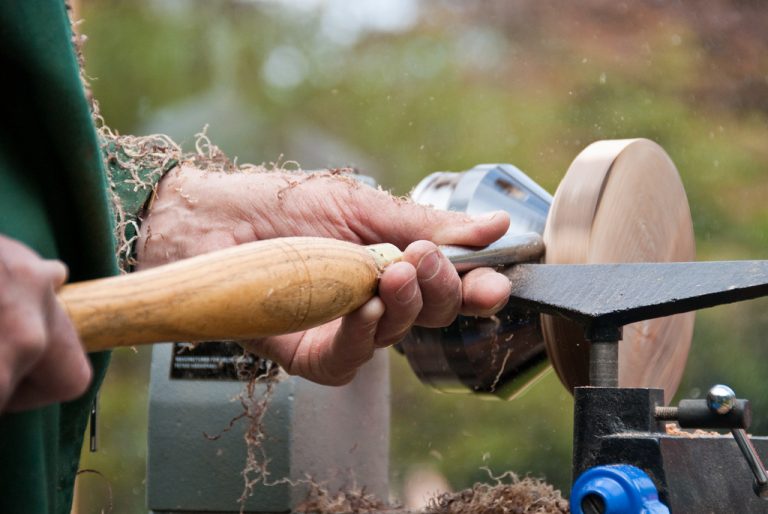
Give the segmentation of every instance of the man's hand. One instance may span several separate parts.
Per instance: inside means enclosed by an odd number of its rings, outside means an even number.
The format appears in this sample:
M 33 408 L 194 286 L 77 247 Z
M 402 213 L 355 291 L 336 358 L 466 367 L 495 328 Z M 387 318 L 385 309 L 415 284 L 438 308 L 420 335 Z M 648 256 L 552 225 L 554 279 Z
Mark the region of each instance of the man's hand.
M 208 173 L 186 167 L 167 175 L 160 184 L 157 197 L 143 225 L 138 245 L 139 268 L 145 268 L 246 242 L 288 236 L 315 236 L 335 238 L 362 244 L 390 242 L 404 250 L 404 260 L 389 266 L 381 276 L 378 295 L 352 314 L 312 330 L 267 338 L 250 343 L 248 347 L 256 354 L 274 360 L 288 372 L 324 384 L 335 385 L 350 382 L 358 367 L 370 359 L 375 348 L 388 346 L 401 340 L 414 324 L 429 327 L 447 326 L 459 313 L 488 317 L 503 307 L 508 300 L 510 285 L 506 277 L 487 268 L 476 269 L 460 278 L 452 265 L 437 249 L 438 244 L 484 246 L 501 237 L 509 225 L 508 215 L 500 211 L 481 218 L 472 218 L 462 213 L 439 211 L 414 204 L 358 183 L 349 178 L 327 174 L 303 175 L 280 173 L 226 174 Z
M 86 390 L 92 374 L 90 365 L 70 320 L 55 296 L 55 291 L 66 281 L 67 269 L 60 261 L 43 260 L 29 248 L 14 240 L 0 235 L 0 412 L 25 410 L 51 403 L 70 400 L 79 396 Z

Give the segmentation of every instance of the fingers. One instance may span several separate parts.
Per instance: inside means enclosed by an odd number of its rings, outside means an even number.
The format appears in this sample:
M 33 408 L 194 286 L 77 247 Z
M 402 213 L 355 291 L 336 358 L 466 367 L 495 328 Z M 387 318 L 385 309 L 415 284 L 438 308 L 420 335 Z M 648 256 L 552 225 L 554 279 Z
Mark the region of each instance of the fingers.
M 376 346 L 377 328 L 385 313 L 384 302 L 379 298 L 373 298 L 361 307 L 344 318 L 323 359 L 320 368 L 324 379 L 322 383 L 329 385 L 344 385 L 353 379 L 358 368 L 370 360 L 373 356 Z
M 375 340 L 377 328 L 385 309 L 383 301 L 379 298 L 373 298 L 361 307 L 344 318 L 304 332 L 266 338 L 256 341 L 241 343 L 245 348 L 262 357 L 272 360 L 281 366 L 287 373 L 305 378 L 324 385 L 342 385 L 348 383 L 355 375 L 357 369 L 371 358 L 376 347 Z
M 57 290 L 67 281 L 68 275 L 68 268 L 63 262 L 56 260 L 40 260 L 35 271 L 41 282 L 46 285 L 50 285 L 53 291 Z
M 373 357 L 375 349 L 401 341 L 414 324 L 431 327 L 448 326 L 459 312 L 470 315 L 490 316 L 503 307 L 509 299 L 510 284 L 506 277 L 487 268 L 473 270 L 460 279 L 455 269 L 432 242 L 418 241 L 408 246 L 404 253 L 404 260 L 387 267 L 380 278 L 378 296 L 344 318 L 302 333 L 267 338 L 245 346 L 260 356 L 274 360 L 290 374 L 298 375 L 324 385 L 343 385 L 352 380 L 358 368 Z
M 417 240 L 429 240 L 439 244 L 451 244 L 471 246 L 484 246 L 500 238 L 509 227 L 509 215 L 502 210 L 477 216 L 470 216 L 464 213 L 438 210 L 394 197 L 386 192 L 365 188 L 358 188 L 348 197 L 350 218 L 348 222 L 355 232 L 366 242 L 390 242 L 402 248 Z
M 71 322 L 51 291 L 49 299 L 48 317 L 46 331 L 49 337 L 44 349 L 35 361 L 34 365 L 18 386 L 11 400 L 7 405 L 7 411 L 26 410 L 52 403 L 72 400 L 80 396 L 88 389 L 92 376 L 92 368 Z
M 405 261 L 392 264 L 386 268 L 379 281 L 379 297 L 383 303 L 385 310 L 376 332 L 376 345 L 380 347 L 388 346 L 396 343 L 402 339 L 418 317 L 423 305 L 421 286 L 415 266 L 411 262 Z
M 33 369 L 41 357 L 47 344 L 46 324 L 42 310 L 38 310 L 31 306 L 22 304 L 16 306 L 4 304 L 0 310 L 0 326 L 3 330 L 0 334 L 0 412 L 2 412 L 27 374 Z
M 511 285 L 507 277 L 488 268 L 479 268 L 466 273 L 462 280 L 462 301 L 461 314 L 482 317 L 489 317 L 504 307 L 509 300 Z
M 35 252 L 17 241 L 0 236 L 0 411 L 28 409 L 51 403 L 74 399 L 85 391 L 91 378 L 90 366 L 70 321 L 54 293 L 67 279 L 67 267 L 61 262 L 41 259 Z
M 448 259 L 441 253 L 435 244 L 427 241 L 417 241 L 408 246 L 403 255 L 404 261 L 411 263 L 415 268 L 423 303 L 421 310 L 414 320 L 417 325 L 428 327 L 436 327 L 445 326 L 451 323 L 457 315 L 462 302 L 462 288 L 461 281 L 455 269 Z M 407 330 L 402 333 L 401 338 L 406 334 Z

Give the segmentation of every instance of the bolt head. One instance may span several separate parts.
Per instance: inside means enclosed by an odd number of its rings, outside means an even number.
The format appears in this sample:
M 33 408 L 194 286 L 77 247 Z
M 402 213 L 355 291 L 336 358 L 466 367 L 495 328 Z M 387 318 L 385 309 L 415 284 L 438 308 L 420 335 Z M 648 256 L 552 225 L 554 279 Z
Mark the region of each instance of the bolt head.
M 732 410 L 734 406 L 736 396 L 734 391 L 726 385 L 719 384 L 712 387 L 707 394 L 707 404 L 710 410 L 722 415 L 726 414 Z

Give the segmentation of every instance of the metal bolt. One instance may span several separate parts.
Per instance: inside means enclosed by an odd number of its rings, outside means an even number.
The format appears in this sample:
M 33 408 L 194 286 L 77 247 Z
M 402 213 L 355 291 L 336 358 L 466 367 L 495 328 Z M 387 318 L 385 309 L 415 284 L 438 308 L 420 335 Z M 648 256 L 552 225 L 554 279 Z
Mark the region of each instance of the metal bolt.
M 679 412 L 678 407 L 672 406 L 656 406 L 654 412 L 655 418 L 659 421 L 677 421 Z
M 589 376 L 591 386 L 596 387 L 618 387 L 618 340 L 607 341 L 599 340 L 591 340 Z
M 714 386 L 708 391 L 707 398 L 707 406 L 711 411 L 721 415 L 724 415 L 728 413 L 733 409 L 736 396 L 734 391 L 726 385 L 719 384 Z

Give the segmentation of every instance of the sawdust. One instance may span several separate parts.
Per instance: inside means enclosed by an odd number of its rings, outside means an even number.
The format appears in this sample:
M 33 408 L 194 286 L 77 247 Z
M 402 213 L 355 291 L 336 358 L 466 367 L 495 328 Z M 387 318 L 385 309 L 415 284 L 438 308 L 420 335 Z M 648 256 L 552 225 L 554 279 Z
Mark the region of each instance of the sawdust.
M 119 135 L 103 123 L 97 129 L 104 159 L 110 198 L 114 220 L 114 235 L 116 243 L 116 250 L 121 270 L 128 273 L 136 263 L 133 250 L 134 244 L 138 237 L 143 209 L 139 206 L 126 206 L 120 191 L 131 190 L 135 195 L 142 191 L 151 201 L 157 184 L 163 175 L 178 165 L 182 155 L 180 147 L 166 135 L 158 134 L 140 137 Z
M 520 478 L 511 471 L 495 477 L 486 469 L 496 484 L 476 483 L 473 487 L 454 493 L 443 493 L 430 500 L 425 514 L 565 514 L 570 512 L 568 501 L 562 497 L 561 492 L 546 482 L 528 477 Z
M 305 514 L 333 514 L 340 513 L 363 514 L 372 514 L 380 512 L 395 511 L 400 509 L 400 505 L 391 505 L 372 494 L 366 493 L 365 488 L 353 487 L 344 491 L 339 491 L 334 494 L 315 482 L 309 482 L 310 489 L 305 500 L 294 508 L 294 512 Z
M 508 361 L 512 354 L 512 349 L 507 349 L 505 356 L 493 381 L 490 387 L 490 392 L 495 392 L 497 387 L 506 368 Z
M 253 493 L 255 487 L 260 483 L 269 484 L 268 458 L 264 445 L 266 438 L 263 421 L 279 378 L 280 367 L 273 365 L 266 373 L 257 376 L 250 380 L 240 396 L 241 403 L 244 409 L 243 416 L 249 421 L 244 436 L 246 447 L 246 462 L 242 473 L 244 485 L 239 501 L 241 508 L 241 514 L 244 512 L 245 502 Z M 263 393 L 256 395 L 256 386 L 265 385 Z
M 491 361 L 489 365 L 489 369 L 496 369 L 496 367 L 502 348 L 498 340 L 499 329 L 501 325 L 501 321 L 495 313 L 489 318 L 493 323 L 493 328 L 491 331 L 492 334 L 490 343 L 491 355 Z M 490 387 L 490 392 L 495 392 L 497 386 L 504 371 L 507 362 L 511 354 L 511 350 L 508 349 L 495 377 L 493 382 Z
M 251 377 L 237 398 L 241 404 L 243 411 L 232 419 L 227 427 L 215 436 L 204 435 L 211 440 L 232 429 L 239 420 L 247 420 L 248 425 L 244 434 L 246 449 L 246 458 L 242 474 L 244 482 L 243 490 L 238 501 L 240 505 L 240 514 L 244 514 L 247 500 L 252 496 L 257 485 L 261 484 L 270 487 L 287 484 L 294 488 L 304 486 L 308 487 L 306 499 L 295 508 L 293 512 L 304 513 L 331 514 L 339 513 L 370 514 L 398 508 L 366 492 L 365 487 L 359 488 L 354 485 L 344 490 L 333 493 L 321 482 L 310 476 L 296 480 L 285 477 L 274 480 L 270 479 L 269 464 L 270 460 L 264 444 L 268 436 L 264 427 L 264 419 L 271 401 L 275 388 L 283 376 L 279 367 L 270 361 L 266 361 L 266 371 Z M 238 374 L 248 374 L 248 369 L 238 366 Z
M 515 473 L 508 471 L 499 476 L 493 476 L 487 468 L 482 468 L 487 471 L 494 484 L 476 483 L 473 487 L 454 493 L 442 493 L 430 499 L 422 514 L 570 514 L 569 502 L 563 498 L 561 492 L 546 482 L 528 477 L 520 479 Z M 302 481 L 312 485 L 305 501 L 294 509 L 295 513 L 336 514 L 372 514 L 380 512 L 398 514 L 406 513 L 399 504 L 384 501 L 371 494 L 367 494 L 364 488 L 353 488 L 333 494 L 314 481 Z
M 713 431 L 709 431 L 700 429 L 688 430 L 683 429 L 676 423 L 668 423 L 664 425 L 666 435 L 683 437 L 688 438 L 705 437 L 720 436 L 724 437 L 726 435 Z M 731 437 L 729 433 L 727 437 Z
M 85 96 L 87 101 L 91 107 L 92 113 L 98 111 L 98 105 L 95 103 L 90 82 L 94 79 L 86 74 L 85 70 L 83 48 L 87 40 L 87 36 L 81 32 L 80 27 L 85 20 L 75 18 L 76 14 L 72 4 L 71 0 L 65 0 L 65 5 L 66 13 L 70 23 L 71 41 L 79 69 L 79 77 L 82 84 Z
M 244 435 L 246 447 L 246 459 L 242 473 L 244 485 L 239 501 L 241 508 L 239 513 L 244 514 L 246 502 L 259 484 L 269 487 L 286 484 L 295 487 L 308 487 L 305 499 L 292 510 L 297 513 L 336 514 L 372 514 L 380 512 L 403 513 L 402 506 L 395 502 L 385 500 L 367 492 L 365 488 L 353 485 L 332 493 L 323 483 L 310 476 L 295 481 L 287 477 L 271 480 L 269 469 L 270 460 L 266 452 L 264 443 L 268 436 L 264 428 L 264 419 L 276 386 L 281 380 L 280 368 L 271 362 L 260 368 L 262 372 L 251 377 L 237 398 L 244 410 L 232 419 L 220 433 L 212 436 L 205 434 L 208 439 L 216 439 L 231 429 L 241 420 L 247 420 L 248 425 Z M 508 471 L 499 476 L 494 476 L 488 468 L 484 468 L 494 484 L 477 483 L 471 488 L 455 493 L 441 493 L 430 500 L 424 514 L 565 514 L 570 512 L 568 503 L 554 487 L 541 480 L 527 477 L 521 479 L 515 473 Z M 238 368 L 239 373 L 249 373 L 248 369 Z

